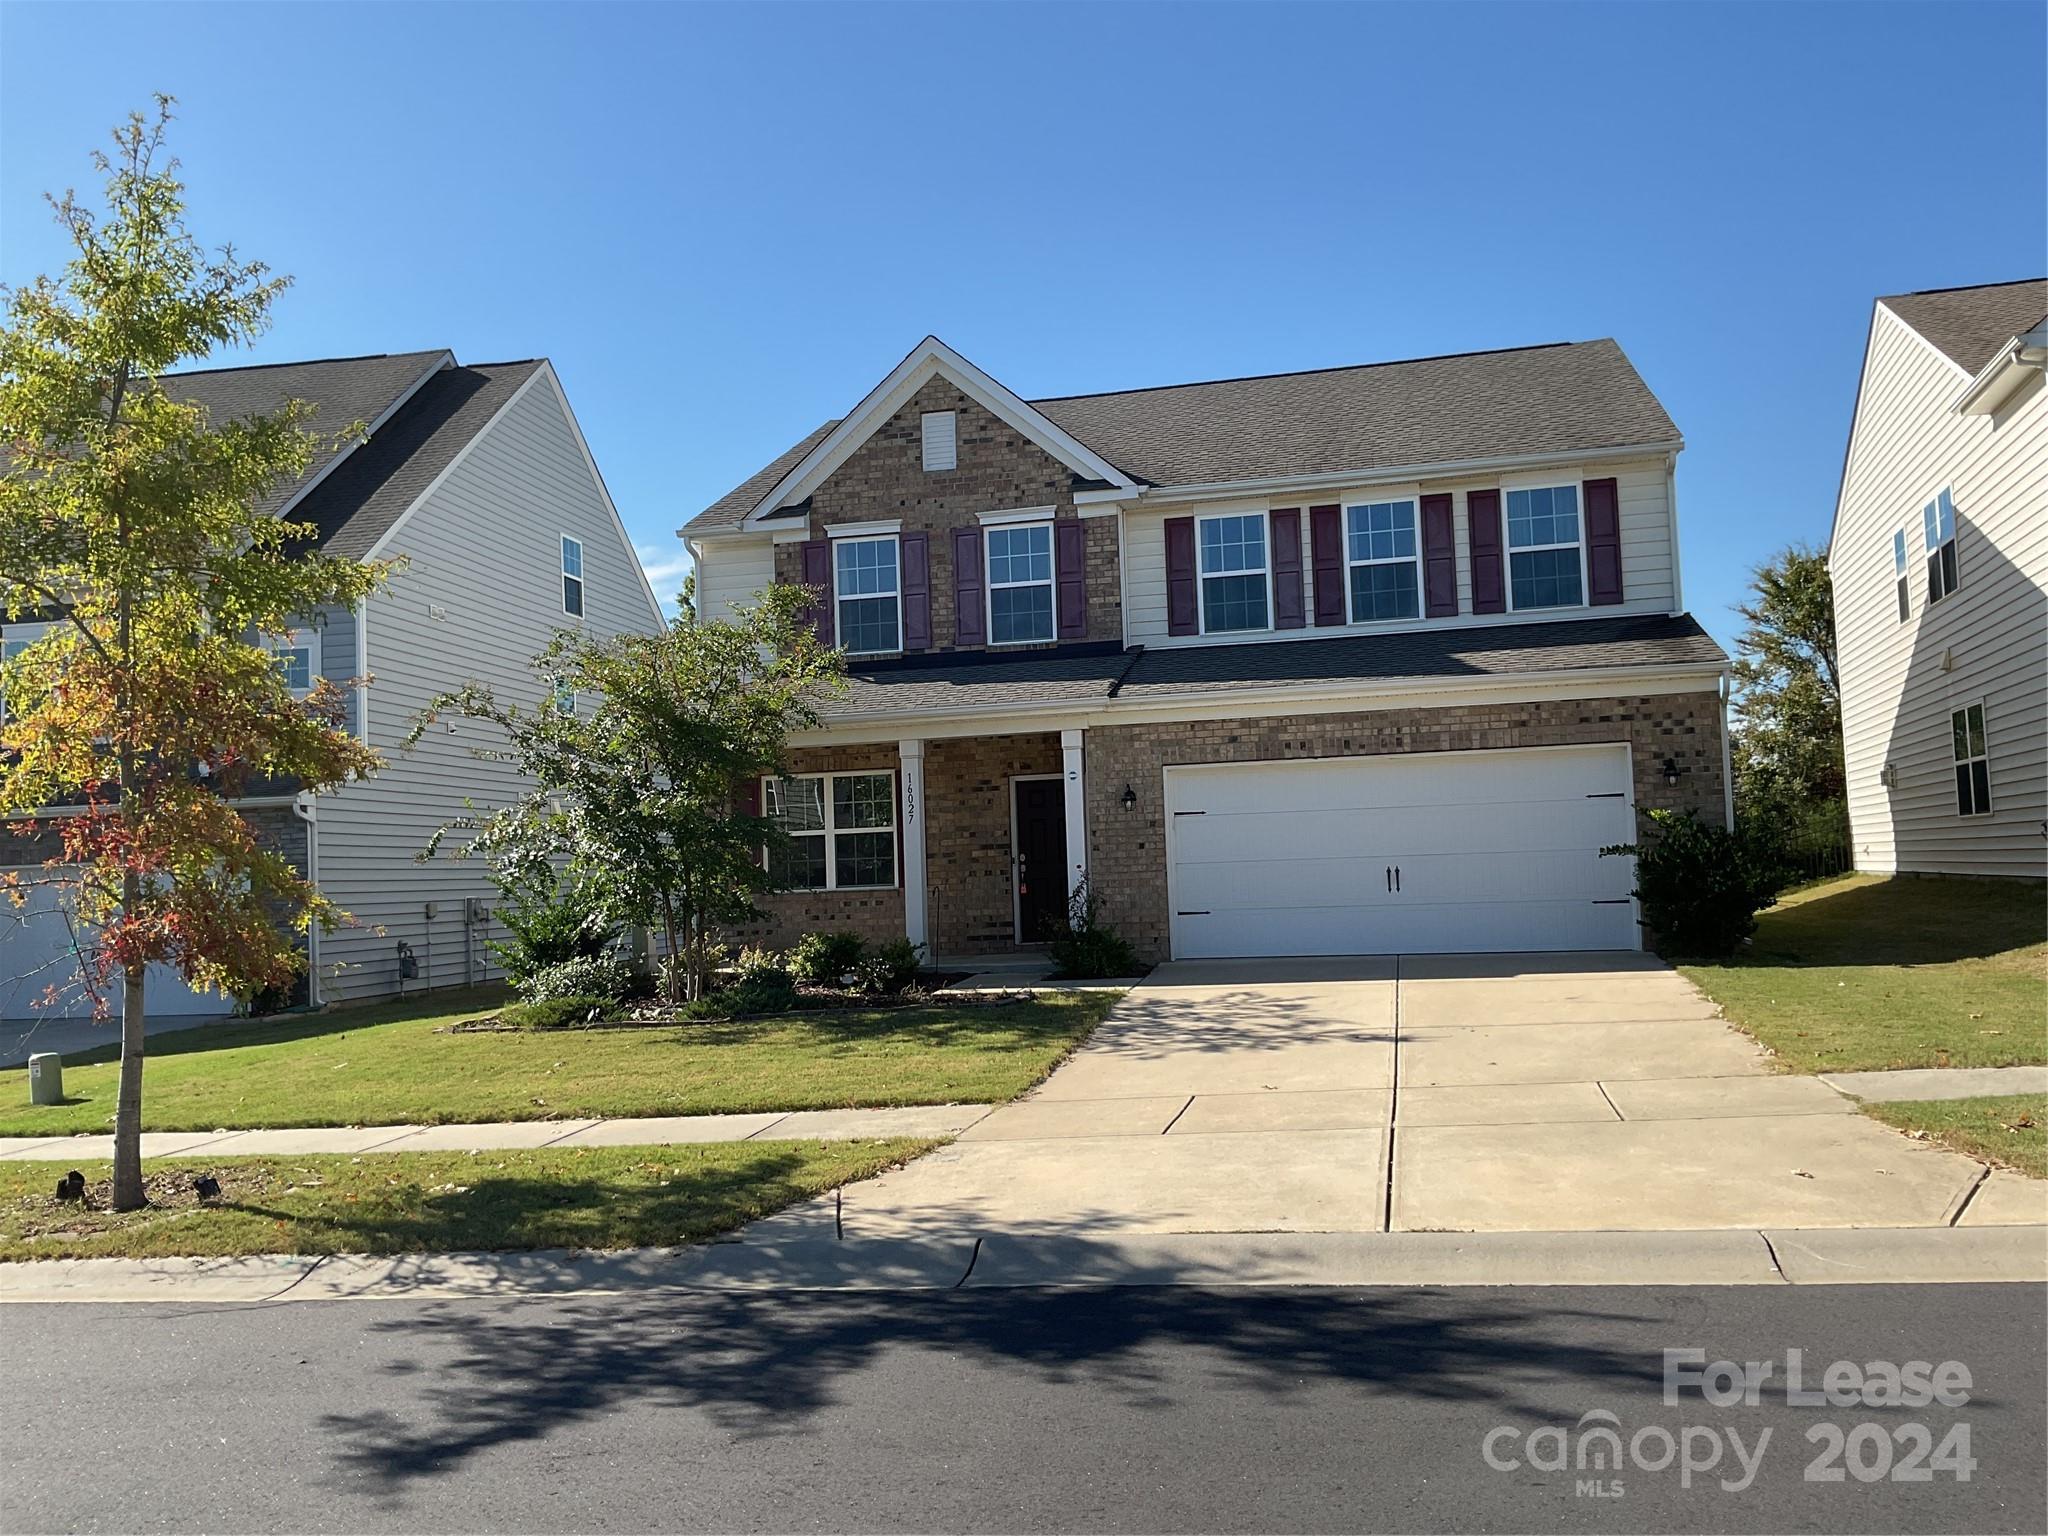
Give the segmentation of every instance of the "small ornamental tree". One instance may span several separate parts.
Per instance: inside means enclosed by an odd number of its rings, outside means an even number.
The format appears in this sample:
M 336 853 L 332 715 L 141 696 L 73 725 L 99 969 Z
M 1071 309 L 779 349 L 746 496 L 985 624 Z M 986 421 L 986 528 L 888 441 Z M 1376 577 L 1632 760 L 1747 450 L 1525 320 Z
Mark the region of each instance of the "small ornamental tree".
M 0 679 L 9 706 L 0 733 L 0 812 L 44 812 L 61 845 L 41 878 L 81 941 L 82 985 L 104 1015 L 118 992 L 121 1036 L 112 1204 L 126 1210 L 145 1203 L 139 1157 L 146 967 L 166 963 L 194 984 L 246 994 L 288 982 L 302 961 L 293 931 L 334 917 L 318 893 L 236 813 L 234 796 L 256 777 L 315 792 L 373 770 L 378 760 L 340 728 L 345 695 L 329 683 L 296 700 L 265 641 L 324 605 L 355 605 L 376 585 L 377 570 L 302 551 L 309 529 L 256 511 L 260 498 L 306 467 L 314 442 L 295 403 L 267 416 L 220 422 L 165 392 L 160 374 L 258 336 L 285 281 L 225 250 L 208 258 L 185 229 L 176 161 L 159 164 L 170 102 L 160 97 L 154 121 L 135 115 L 114 134 L 115 155 L 94 157 L 106 180 L 105 212 L 92 213 L 69 194 L 52 204 L 76 251 L 63 276 L 6 291 L 0 351 L 0 602 L 6 620 L 47 623 L 47 634 L 7 661 Z M 13 875 L 5 892 L 18 913 L 29 894 Z
M 477 684 L 435 699 L 412 730 L 414 742 L 441 711 L 494 722 L 504 744 L 474 749 L 480 756 L 516 764 L 532 786 L 511 806 L 474 810 L 439 829 L 422 857 L 433 856 L 451 833 L 469 833 L 455 854 L 487 858 L 501 886 L 543 883 L 552 864 L 583 907 L 603 922 L 660 932 L 669 956 L 668 999 L 673 1004 L 705 995 L 719 928 L 756 915 L 755 898 L 776 886 L 761 854 L 785 835 L 760 809 L 749 787 L 781 767 L 787 735 L 816 722 L 815 704 L 842 685 L 842 653 L 821 645 L 803 616 L 814 595 L 802 587 L 776 586 L 730 621 L 699 621 L 686 586 L 680 617 L 660 633 L 597 638 L 565 630 L 536 661 L 542 703 L 532 710 L 505 703 Z

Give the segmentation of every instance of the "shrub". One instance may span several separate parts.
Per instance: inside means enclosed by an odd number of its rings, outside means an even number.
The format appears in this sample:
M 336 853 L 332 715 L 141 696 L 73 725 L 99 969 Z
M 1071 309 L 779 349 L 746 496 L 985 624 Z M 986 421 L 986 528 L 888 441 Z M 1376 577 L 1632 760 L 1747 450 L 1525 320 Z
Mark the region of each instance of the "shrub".
M 535 971 L 522 986 L 521 991 L 528 1002 L 543 1002 L 572 997 L 597 997 L 609 1004 L 623 998 L 631 980 L 626 963 L 615 953 L 608 953 L 597 957 L 565 960 Z
M 853 971 L 859 990 L 872 996 L 899 997 L 916 979 L 924 947 L 905 938 L 894 939 L 881 946 L 872 954 L 856 962 Z
M 566 996 L 547 1000 L 514 1004 L 504 1009 L 500 1016 L 504 1023 L 523 1029 L 546 1030 L 576 1027 L 601 1017 L 610 1004 L 605 998 L 592 996 Z
M 493 914 L 507 932 L 507 938 L 486 940 L 486 948 L 495 956 L 515 985 L 521 986 L 538 971 L 566 961 L 597 958 L 612 949 L 618 933 L 589 912 L 588 905 L 564 891 L 551 875 L 545 883 L 511 884 L 500 880 L 501 897 Z
M 1095 979 L 1130 976 L 1141 970 L 1130 943 L 1100 919 L 1099 904 L 1085 878 L 1077 884 L 1069 903 L 1066 927 L 1054 931 L 1048 948 L 1058 976 L 1064 979 Z
M 763 947 L 747 947 L 740 951 L 732 966 L 734 985 L 741 987 L 760 985 L 787 985 L 791 979 L 790 969 L 783 955 Z
M 865 942 L 860 935 L 849 932 L 810 933 L 803 936 L 789 953 L 788 968 L 797 981 L 812 985 L 835 986 L 860 962 L 865 949 Z
M 1603 856 L 1628 855 L 1637 859 L 1635 896 L 1641 901 L 1644 921 L 1655 935 L 1660 950 L 1677 955 L 1715 957 L 1730 955 L 1756 930 L 1755 914 L 1774 904 L 1785 879 L 1781 861 L 1759 851 L 1750 840 L 1701 822 L 1695 812 L 1650 811 L 1651 835 L 1642 843 L 1602 848 Z

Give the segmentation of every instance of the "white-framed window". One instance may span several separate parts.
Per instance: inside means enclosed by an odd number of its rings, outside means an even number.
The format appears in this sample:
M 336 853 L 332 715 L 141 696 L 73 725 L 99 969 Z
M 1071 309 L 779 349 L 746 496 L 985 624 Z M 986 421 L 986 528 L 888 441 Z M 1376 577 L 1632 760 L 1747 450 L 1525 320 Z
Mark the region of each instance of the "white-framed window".
M 1000 645 L 1051 641 L 1056 638 L 1053 537 L 1052 524 L 1046 523 L 989 526 L 984 533 L 989 644 Z
M 957 415 L 954 411 L 924 412 L 921 419 L 922 466 L 927 472 L 955 470 L 957 462 Z
M 896 881 L 896 822 L 894 773 L 887 771 L 769 777 L 763 781 L 763 808 L 789 835 L 784 845 L 771 851 L 769 867 L 778 884 L 787 889 L 837 890 L 894 888 Z
M 548 703 L 555 714 L 574 718 L 578 712 L 578 694 L 572 682 L 566 678 L 558 678 L 553 681 Z
M 1944 488 L 1923 507 L 1923 529 L 1926 557 L 1928 602 L 1931 606 L 1956 590 L 1958 580 L 1955 516 L 1949 488 Z
M 1980 701 L 1952 713 L 1952 744 L 1958 816 L 1985 815 L 1991 813 L 1991 804 L 1984 706 Z
M 1346 506 L 1347 595 L 1351 622 L 1373 622 L 1420 617 L 1421 566 L 1416 502 L 1404 499 Z
M 564 534 L 561 539 L 562 602 L 564 614 L 581 618 L 585 612 L 583 572 L 583 547 L 582 542 Z
M 6 634 L 0 637 L 0 664 L 10 663 L 48 633 L 47 626 L 38 624 L 32 626 L 10 625 Z M 6 718 L 7 710 L 4 692 L 0 692 L 0 721 Z
M 302 698 L 311 691 L 318 668 L 314 647 L 314 638 L 309 632 L 295 631 L 288 636 L 268 642 L 268 647 L 275 659 L 284 682 L 295 698 Z
M 872 654 L 902 651 L 899 542 L 895 533 L 877 536 L 839 538 L 832 541 L 836 611 L 836 634 L 839 645 L 849 654 Z
M 1899 622 L 1904 623 L 1910 619 L 1910 604 L 1906 538 L 1904 530 L 1895 530 L 1894 545 L 1895 581 Z
M 1205 634 L 1263 630 L 1270 628 L 1267 518 L 1263 512 L 1213 515 L 1197 518 L 1198 569 L 1200 584 L 1201 630 Z
M 1565 485 L 1507 490 L 1507 507 L 1510 609 L 1514 611 L 1584 606 L 1586 586 L 1578 485 Z

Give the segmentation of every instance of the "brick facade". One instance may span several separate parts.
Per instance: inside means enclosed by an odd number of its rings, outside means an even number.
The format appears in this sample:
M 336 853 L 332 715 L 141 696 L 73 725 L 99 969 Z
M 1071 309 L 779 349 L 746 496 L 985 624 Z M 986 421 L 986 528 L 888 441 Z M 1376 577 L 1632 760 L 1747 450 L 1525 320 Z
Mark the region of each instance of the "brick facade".
M 1026 735 L 933 741 L 926 746 L 927 851 L 930 929 L 936 954 L 958 955 L 1005 951 L 1016 947 L 1011 836 L 1011 777 L 1060 773 L 1061 753 L 1057 732 Z
M 1641 809 L 1693 809 L 1714 826 L 1725 821 L 1720 703 L 1713 691 L 1670 695 L 1132 725 L 1090 729 L 1085 736 L 1084 769 L 1088 802 L 1090 879 L 1107 921 L 1130 940 L 1146 963 L 1164 962 L 1170 949 L 1162 769 L 1167 765 L 1625 742 L 1633 748 L 1636 804 Z M 1669 757 L 1680 769 L 1676 786 L 1665 784 L 1662 764 Z M 1127 812 L 1120 803 L 1126 783 L 1135 789 L 1138 803 Z
M 934 378 L 872 435 L 812 495 L 809 528 L 814 538 L 836 525 L 900 518 L 903 531 L 929 533 L 933 652 L 957 650 L 952 529 L 977 526 L 980 513 L 1050 506 L 1059 521 L 1074 518 L 1073 475 L 1065 465 L 942 378 Z M 1115 518 L 1087 519 L 1087 640 L 1120 640 L 1123 632 Z M 928 411 L 956 411 L 956 469 L 926 472 L 922 464 L 922 415 Z M 786 542 L 775 550 L 776 581 L 790 585 L 802 582 L 801 546 Z M 1043 648 L 1005 646 L 1003 651 Z
M 756 902 L 765 919 L 733 928 L 726 935 L 727 943 L 785 950 L 810 931 L 854 931 L 873 943 L 905 936 L 905 913 L 901 881 L 900 798 L 900 763 L 894 743 L 794 750 L 788 754 L 788 769 L 792 774 L 855 771 L 887 771 L 898 775 L 899 833 L 897 855 L 898 885 L 886 890 L 779 892 Z

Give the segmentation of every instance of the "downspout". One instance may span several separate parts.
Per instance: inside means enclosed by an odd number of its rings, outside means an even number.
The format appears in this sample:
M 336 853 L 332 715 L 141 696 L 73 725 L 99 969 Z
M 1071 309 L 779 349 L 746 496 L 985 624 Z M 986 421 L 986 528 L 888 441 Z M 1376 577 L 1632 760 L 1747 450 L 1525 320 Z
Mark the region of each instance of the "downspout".
M 293 815 L 304 824 L 306 829 L 306 879 L 317 888 L 319 879 L 318 866 L 318 828 L 317 813 L 311 794 L 301 792 L 295 799 L 292 806 Z M 308 977 L 308 1007 L 317 1008 L 324 1004 L 320 989 L 319 950 L 320 927 L 316 921 L 308 924 L 307 937 Z

